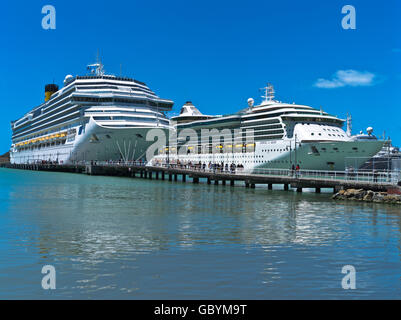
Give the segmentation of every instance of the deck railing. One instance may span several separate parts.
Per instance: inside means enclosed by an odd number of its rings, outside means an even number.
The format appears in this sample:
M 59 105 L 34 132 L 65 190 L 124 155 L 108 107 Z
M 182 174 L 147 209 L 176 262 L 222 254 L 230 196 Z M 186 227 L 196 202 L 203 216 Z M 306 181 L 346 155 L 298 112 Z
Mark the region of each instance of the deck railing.
M 327 180 L 333 180 L 352 181 L 365 182 L 379 184 L 397 184 L 397 182 L 401 180 L 401 171 L 369 171 L 371 172 L 363 171 L 335 171 L 313 170 L 301 170 L 275 169 L 255 169 L 251 171 L 254 174 L 270 175 L 285 176 L 291 176 L 297 178 L 309 178 Z

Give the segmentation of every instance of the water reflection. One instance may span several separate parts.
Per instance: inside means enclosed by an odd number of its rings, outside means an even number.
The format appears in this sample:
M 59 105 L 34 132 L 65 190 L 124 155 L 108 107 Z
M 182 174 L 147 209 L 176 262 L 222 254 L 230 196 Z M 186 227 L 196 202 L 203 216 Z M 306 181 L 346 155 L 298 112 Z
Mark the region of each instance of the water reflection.
M 339 269 L 344 264 L 353 263 L 366 270 L 365 274 L 375 277 L 383 270 L 390 271 L 386 285 L 375 283 L 375 290 L 363 293 L 368 295 L 374 292 L 399 294 L 394 288 L 394 278 L 399 282 L 401 213 L 397 206 L 332 201 L 329 195 L 322 194 L 269 191 L 264 188 L 248 189 L 237 187 L 141 180 L 128 178 L 92 177 L 81 175 L 27 172 L 10 170 L 0 172 L 3 238 L 7 245 L 0 248 L 4 261 L 1 267 L 2 272 L 12 273 L 11 265 L 16 264 L 19 270 L 28 270 L 33 274 L 36 267 L 51 262 L 57 264 L 64 281 L 58 294 L 65 297 L 148 297 L 171 298 L 172 286 L 179 299 L 184 292 L 186 297 L 233 298 L 230 294 L 234 289 L 245 298 L 298 297 L 327 297 L 339 295 L 338 287 Z M 30 288 L 32 296 L 44 294 Z M 364 284 L 369 283 L 372 279 L 367 277 Z

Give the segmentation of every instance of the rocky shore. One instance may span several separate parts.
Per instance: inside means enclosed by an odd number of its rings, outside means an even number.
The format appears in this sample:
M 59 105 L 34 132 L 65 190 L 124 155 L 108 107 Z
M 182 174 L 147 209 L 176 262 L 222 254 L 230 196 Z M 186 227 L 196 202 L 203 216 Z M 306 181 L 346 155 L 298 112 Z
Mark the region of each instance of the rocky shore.
M 375 192 L 370 190 L 356 189 L 349 189 L 345 190 L 341 190 L 332 196 L 332 199 L 337 200 L 351 200 L 368 202 L 383 203 L 397 204 L 401 205 L 401 194 L 392 194 L 385 192 Z

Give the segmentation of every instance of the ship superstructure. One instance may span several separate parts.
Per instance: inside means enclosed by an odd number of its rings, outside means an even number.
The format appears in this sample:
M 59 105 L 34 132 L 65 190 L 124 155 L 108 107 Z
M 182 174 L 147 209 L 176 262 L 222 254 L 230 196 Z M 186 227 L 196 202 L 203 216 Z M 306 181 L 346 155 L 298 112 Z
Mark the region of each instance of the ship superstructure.
M 47 85 L 45 89 L 45 102 L 36 107 L 19 119 L 11 122 L 12 132 L 12 140 L 10 159 L 11 163 L 30 163 L 48 161 L 62 163 L 93 160 L 98 161 L 121 160 L 128 161 L 142 159 L 150 143 L 145 140 L 148 130 L 155 128 L 166 130 L 170 127 L 168 119 L 164 113 L 172 109 L 173 101 L 159 98 L 145 83 L 129 78 L 106 75 L 100 62 L 88 66 L 88 76 L 78 76 L 66 75 L 64 82 L 64 86 L 59 90 L 56 84 Z

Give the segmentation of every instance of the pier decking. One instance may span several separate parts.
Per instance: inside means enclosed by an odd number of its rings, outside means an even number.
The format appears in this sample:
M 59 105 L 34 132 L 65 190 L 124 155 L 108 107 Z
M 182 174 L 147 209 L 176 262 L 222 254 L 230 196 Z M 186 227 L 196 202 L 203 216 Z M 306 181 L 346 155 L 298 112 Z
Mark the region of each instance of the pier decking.
M 272 189 L 274 185 L 282 185 L 284 190 L 288 190 L 294 187 L 299 193 L 305 188 L 314 188 L 318 193 L 324 188 L 331 188 L 335 192 L 341 189 L 361 189 L 377 191 L 385 191 L 395 187 L 400 179 L 400 172 L 394 172 L 377 173 L 369 172 L 357 172 L 353 173 L 329 171 L 311 171 L 305 170 L 295 171 L 279 169 L 260 169 L 253 173 L 211 170 L 209 169 L 204 170 L 197 168 L 192 168 L 173 166 L 147 166 L 137 163 L 126 164 L 122 163 L 116 164 L 103 163 L 101 164 L 67 164 L 63 165 L 57 164 L 2 164 L 2 167 L 18 169 L 61 172 L 78 173 L 92 175 L 135 177 L 139 178 L 174 181 L 178 181 L 178 176 L 182 182 L 192 181 L 194 183 L 199 183 L 200 179 L 204 179 L 207 184 L 218 184 L 234 186 L 236 182 L 242 182 L 245 187 L 254 189 L 256 185 L 267 185 L 267 189 Z

